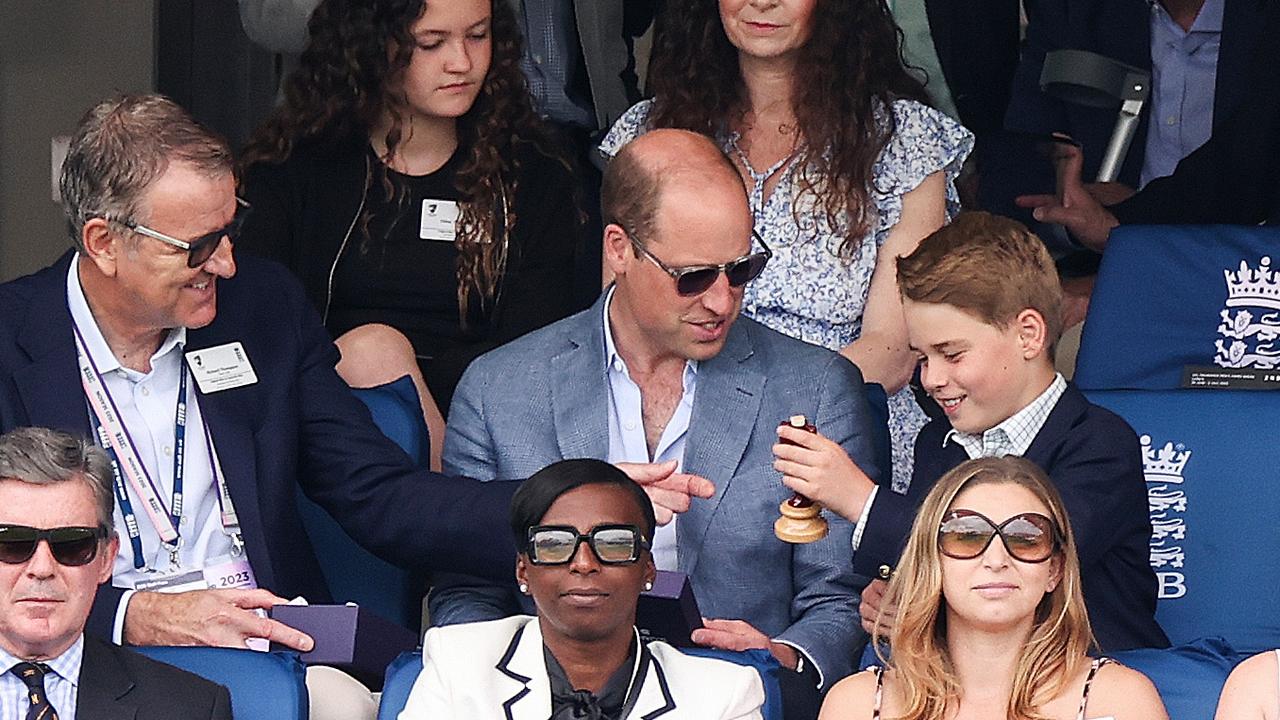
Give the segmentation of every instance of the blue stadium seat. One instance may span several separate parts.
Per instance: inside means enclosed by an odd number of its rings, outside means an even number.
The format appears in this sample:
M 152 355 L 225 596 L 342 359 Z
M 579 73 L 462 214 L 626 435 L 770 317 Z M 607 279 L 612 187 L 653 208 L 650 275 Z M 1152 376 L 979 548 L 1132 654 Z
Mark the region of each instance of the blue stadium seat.
M 765 720 L 782 720 L 782 700 L 777 674 L 782 668 L 767 650 L 736 652 L 699 648 L 681 650 L 691 655 L 716 658 L 755 668 L 760 673 L 767 698 L 762 713 Z M 377 720 L 395 720 L 406 703 L 413 684 L 422 668 L 422 657 L 420 650 L 401 654 L 387 669 Z
M 339 602 L 354 602 L 381 616 L 415 632 L 420 631 L 423 598 L 426 586 L 425 578 L 421 575 L 404 571 L 378 558 L 357 545 L 328 513 L 299 492 L 297 500 L 305 527 L 319 558 L 332 597 Z M 391 383 L 372 388 L 353 390 L 354 394 L 368 406 L 375 422 L 384 433 L 398 444 L 421 468 L 428 465 L 430 440 L 415 387 L 409 377 L 405 376 Z
M 1149 390 L 1179 389 L 1185 366 L 1257 364 L 1259 358 L 1270 358 L 1272 368 L 1280 367 L 1280 344 L 1266 338 L 1280 328 L 1280 285 L 1274 271 L 1280 267 L 1280 229 L 1230 226 L 1134 226 L 1117 228 L 1112 234 L 1097 277 L 1077 362 L 1075 380 L 1082 388 L 1102 390 L 1132 389 Z
M 371 388 L 353 389 L 353 393 L 369 408 L 375 422 L 385 435 L 395 442 L 422 468 L 428 465 L 431 440 L 427 429 L 416 389 L 408 375 L 389 383 Z M 442 442 L 442 438 L 436 440 Z
M 1146 649 L 1124 651 L 1113 655 L 1114 659 L 1146 675 L 1156 687 L 1165 705 L 1171 720 L 1213 720 L 1222 686 L 1233 667 L 1247 656 L 1235 652 L 1222 638 L 1205 638 L 1188 644 L 1160 650 Z
M 231 696 L 233 716 L 238 720 L 305 720 L 309 717 L 307 692 L 305 684 L 305 669 L 295 653 L 287 652 L 266 653 L 239 649 L 199 647 L 149 647 L 132 648 L 153 659 L 185 670 L 227 687 Z
M 765 703 L 762 709 L 763 720 L 783 720 L 783 702 L 779 674 L 783 671 L 782 667 L 768 650 L 757 649 L 738 652 L 711 648 L 700 648 L 682 648 L 681 651 L 690 655 L 714 658 L 754 668 L 761 677 L 765 693 Z
M 1206 225 L 1202 227 L 1127 227 L 1114 231 L 1102 262 L 1083 335 L 1075 381 L 1091 400 L 1124 416 L 1142 439 L 1153 531 L 1150 560 L 1161 582 L 1157 617 L 1175 645 L 1206 636 L 1222 636 L 1235 651 L 1250 652 L 1280 646 L 1280 565 L 1274 558 L 1280 543 L 1280 483 L 1275 480 L 1280 464 L 1280 308 L 1280 230 Z M 1184 373 L 1203 368 L 1245 379 L 1271 390 L 1183 388 Z
M 403 653 L 387 667 L 378 713 L 377 720 L 395 720 L 407 702 L 412 687 L 422 667 L 421 649 Z

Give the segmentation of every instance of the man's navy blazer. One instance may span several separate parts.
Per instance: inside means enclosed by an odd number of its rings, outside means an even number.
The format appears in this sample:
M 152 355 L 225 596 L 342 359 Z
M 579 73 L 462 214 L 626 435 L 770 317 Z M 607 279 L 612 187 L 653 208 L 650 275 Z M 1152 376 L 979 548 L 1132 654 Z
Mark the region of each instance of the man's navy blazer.
M 1158 585 L 1149 561 L 1150 519 L 1139 442 L 1132 428 L 1116 414 L 1089 402 L 1073 384 L 1068 386 L 1024 455 L 1044 470 L 1060 492 L 1067 509 L 1076 540 L 1086 605 L 1098 645 L 1106 652 L 1145 647 L 1168 647 L 1169 641 L 1154 618 Z M 939 478 L 969 458 L 960 443 L 942 443 L 951 426 L 944 418 L 928 423 L 917 438 L 913 479 L 906 496 L 881 489 L 873 503 L 854 561 L 855 573 L 877 577 L 882 566 L 895 567 L 921 502 Z
M 186 720 L 232 720 L 232 709 L 229 694 L 226 688 L 175 667 L 150 659 L 135 652 L 86 636 L 76 702 L 76 717 L 95 720 L 169 720 L 177 717 Z
M 247 554 L 259 585 L 285 597 L 301 595 L 314 602 L 329 600 L 324 578 L 296 506 L 297 486 L 334 516 L 357 543 L 386 560 L 405 568 L 462 570 L 503 580 L 510 577 L 515 552 L 506 527 L 507 508 L 516 483 L 486 483 L 442 476 L 416 468 L 405 453 L 377 429 L 367 409 L 334 372 L 338 352 L 294 277 L 274 262 L 240 257 L 236 276 L 217 280 L 217 316 L 209 326 L 187 332 L 187 352 L 240 341 L 259 380 L 253 385 L 197 396 L 211 434 L 239 517 Z M 89 409 L 79 380 L 71 317 L 66 296 L 66 276 L 74 254 L 69 252 L 49 268 L 0 286 L 0 432 L 30 424 L 90 435 Z M 91 634 L 109 637 L 121 590 L 104 585 L 99 591 L 88 628 Z

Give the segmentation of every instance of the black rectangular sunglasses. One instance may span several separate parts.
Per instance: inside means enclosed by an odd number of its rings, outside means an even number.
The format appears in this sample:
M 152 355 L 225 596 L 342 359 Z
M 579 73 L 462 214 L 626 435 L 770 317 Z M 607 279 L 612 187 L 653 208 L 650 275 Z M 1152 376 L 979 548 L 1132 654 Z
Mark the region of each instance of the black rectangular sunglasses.
M 579 533 L 576 528 L 569 526 L 532 526 L 528 532 L 528 544 L 526 550 L 530 562 L 536 565 L 558 565 L 570 563 L 580 544 L 586 542 L 601 564 L 629 564 L 639 559 L 641 550 L 649 547 L 639 528 L 633 525 L 613 524 L 596 526 L 587 533 Z
M 21 564 L 27 562 L 35 553 L 40 541 L 46 541 L 55 560 L 65 566 L 82 566 L 92 561 L 96 555 L 99 542 L 106 537 L 106 528 L 76 526 L 39 529 L 20 525 L 0 524 L 0 563 L 11 564 Z

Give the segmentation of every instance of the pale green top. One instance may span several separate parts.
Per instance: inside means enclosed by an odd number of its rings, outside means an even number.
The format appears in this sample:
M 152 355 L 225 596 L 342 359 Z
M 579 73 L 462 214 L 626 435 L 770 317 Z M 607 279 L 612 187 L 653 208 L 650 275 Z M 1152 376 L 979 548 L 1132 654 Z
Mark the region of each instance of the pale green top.
M 933 41 L 926 10 L 925 0 L 887 0 L 894 18 L 904 34 L 903 54 L 908 65 L 924 70 L 928 78 L 919 77 L 920 73 L 912 68 L 911 73 L 923 81 L 927 79 L 926 89 L 935 107 L 958 121 L 959 115 L 944 77 Z

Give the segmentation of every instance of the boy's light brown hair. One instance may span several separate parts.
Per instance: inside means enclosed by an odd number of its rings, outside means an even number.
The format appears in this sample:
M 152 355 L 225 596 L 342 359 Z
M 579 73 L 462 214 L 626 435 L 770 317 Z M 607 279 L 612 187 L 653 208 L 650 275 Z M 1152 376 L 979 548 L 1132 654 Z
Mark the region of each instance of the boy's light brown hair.
M 923 239 L 915 252 L 897 259 L 897 278 L 901 296 L 912 301 L 950 305 L 966 312 L 991 325 L 1004 329 L 1025 309 L 1033 309 L 1043 317 L 1046 324 L 1048 347 L 1054 347 L 1062 331 L 1062 290 L 1054 262 L 1040 239 L 1019 222 L 985 212 L 963 212 L 950 223 Z

